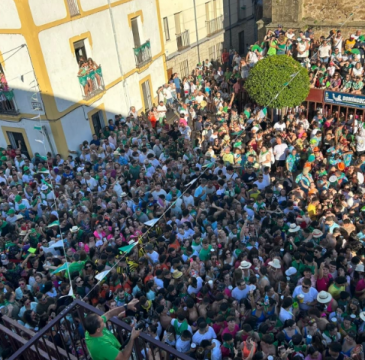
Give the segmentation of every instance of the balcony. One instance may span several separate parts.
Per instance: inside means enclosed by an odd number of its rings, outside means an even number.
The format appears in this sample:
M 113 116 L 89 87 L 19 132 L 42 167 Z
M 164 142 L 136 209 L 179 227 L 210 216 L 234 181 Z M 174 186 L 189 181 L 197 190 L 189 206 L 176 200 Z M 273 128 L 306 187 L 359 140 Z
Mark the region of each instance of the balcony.
M 176 38 L 178 51 L 181 51 L 189 47 L 190 45 L 189 30 L 185 30 L 185 31 L 181 33 L 176 35 Z
M 78 78 L 82 94 L 84 100 L 87 100 L 95 96 L 104 91 L 105 88 L 103 78 L 101 65 L 95 69 L 88 70 L 88 68 L 86 67 L 81 68 L 78 74 Z
M 11 354 L 8 360 L 47 360 L 51 359 L 60 360 L 83 360 L 90 359 L 84 340 L 84 329 L 83 322 L 86 315 L 90 313 L 103 314 L 101 311 L 79 300 L 75 300 L 71 305 L 65 308 L 62 312 L 36 333 L 30 337 L 29 330 L 24 339 L 19 329 L 20 325 L 10 319 L 6 318 L 5 326 L 0 325 L 0 340 L 2 340 L 2 346 L 7 348 Z M 142 332 L 137 341 L 134 342 L 132 354 L 130 358 L 134 360 L 157 359 L 192 360 L 188 355 L 179 352 L 174 348 L 151 337 L 144 332 Z M 108 328 L 115 336 L 121 344 L 125 343 L 131 330 L 129 325 L 114 316 L 107 324 Z M 59 335 L 59 341 L 55 342 L 55 333 Z M 62 332 L 60 331 L 61 323 L 63 328 Z
M 134 51 L 136 66 L 137 68 L 141 68 L 143 67 L 152 61 L 152 58 L 150 46 L 150 40 L 147 40 L 145 43 L 140 46 L 133 49 Z
M 206 21 L 207 36 L 211 36 L 223 30 L 223 24 L 224 16 L 222 15 L 210 21 Z
M 9 90 L 0 90 L 0 114 L 15 115 L 19 114 L 19 112 L 17 109 L 16 102 L 15 104 L 14 94 L 13 90 L 7 89 Z

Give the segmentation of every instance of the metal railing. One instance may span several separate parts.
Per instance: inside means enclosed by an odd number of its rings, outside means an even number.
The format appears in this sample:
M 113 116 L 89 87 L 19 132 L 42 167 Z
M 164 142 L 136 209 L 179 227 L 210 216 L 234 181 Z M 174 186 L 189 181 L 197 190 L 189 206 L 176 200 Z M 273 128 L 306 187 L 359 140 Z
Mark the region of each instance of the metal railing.
M 140 68 L 146 65 L 152 61 L 152 58 L 150 44 L 150 40 L 147 40 L 145 43 L 140 46 L 133 49 L 134 51 L 136 66 L 138 68 Z
M 89 99 L 102 92 L 105 88 L 101 66 L 100 66 L 95 70 L 91 70 L 88 74 L 84 75 L 78 75 L 78 79 L 80 84 L 82 95 L 85 100 Z
M 223 30 L 223 24 L 224 16 L 222 15 L 212 20 L 206 21 L 207 36 L 210 36 L 214 34 Z
M 20 339 L 18 334 L 14 333 L 16 340 L 13 338 L 8 341 L 14 351 L 9 360 L 37 360 L 52 359 L 62 360 L 66 359 L 71 360 L 85 360 L 90 359 L 84 340 L 85 335 L 84 324 L 85 315 L 92 313 L 103 315 L 101 311 L 86 303 L 76 299 L 71 305 L 67 307 L 59 314 L 25 343 Z M 144 360 L 148 358 L 152 360 L 167 359 L 172 360 L 176 359 L 187 360 L 193 360 L 187 355 L 179 352 L 174 348 L 153 338 L 142 332 L 138 339 L 134 342 L 131 360 Z M 121 344 L 125 344 L 132 329 L 129 325 L 115 317 L 114 317 L 107 322 L 108 329 L 112 332 Z M 49 347 L 50 343 L 55 344 Z
M 190 46 L 189 30 L 185 30 L 185 31 L 179 34 L 176 34 L 176 38 L 178 51 L 181 51 Z
M 8 339 L 10 344 L 15 343 L 19 343 L 19 338 L 23 342 L 19 347 L 19 344 L 14 348 L 11 348 L 12 352 L 14 352 L 22 346 L 26 345 L 27 341 L 28 341 L 37 333 L 23 326 L 16 321 L 4 315 L 1 320 L 4 324 L 6 328 L 10 330 L 12 335 L 14 335 L 13 339 Z M 49 359 L 49 356 L 47 354 L 47 350 L 51 353 L 54 358 L 57 358 L 57 354 L 59 354 L 58 358 L 72 360 L 76 360 L 77 358 L 71 354 L 69 354 L 63 349 L 58 346 L 57 350 L 55 345 L 49 341 L 45 339 L 39 345 L 40 350 L 39 353 L 42 359 Z M 34 345 L 31 350 L 32 350 L 32 359 L 35 351 Z M 0 326 L 0 335 L 1 333 L 1 325 Z M 6 336 L 9 337 L 9 334 Z
M 79 15 L 80 13 L 78 5 L 77 0 L 67 0 L 67 2 L 71 17 Z
M 6 114 L 15 115 L 19 113 L 17 109 L 16 103 L 14 98 L 14 94 L 13 90 L 10 90 L 6 91 L 0 90 L 0 114 Z

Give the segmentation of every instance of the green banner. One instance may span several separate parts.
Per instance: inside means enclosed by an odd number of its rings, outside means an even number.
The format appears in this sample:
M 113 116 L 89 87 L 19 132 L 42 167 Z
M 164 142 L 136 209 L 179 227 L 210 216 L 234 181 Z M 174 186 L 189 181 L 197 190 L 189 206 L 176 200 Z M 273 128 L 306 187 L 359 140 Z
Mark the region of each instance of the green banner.
M 1 91 L 0 93 L 5 96 L 5 98 L 9 101 L 10 101 L 14 98 L 14 94 L 13 90 L 9 90 L 11 91 Z
M 82 86 L 85 86 L 87 83 L 87 76 L 78 76 L 79 81 Z
M 149 50 L 150 46 L 150 41 L 148 41 L 146 42 L 139 47 L 135 48 L 134 49 L 134 54 L 138 56 L 142 50 L 143 52 L 147 47 Z

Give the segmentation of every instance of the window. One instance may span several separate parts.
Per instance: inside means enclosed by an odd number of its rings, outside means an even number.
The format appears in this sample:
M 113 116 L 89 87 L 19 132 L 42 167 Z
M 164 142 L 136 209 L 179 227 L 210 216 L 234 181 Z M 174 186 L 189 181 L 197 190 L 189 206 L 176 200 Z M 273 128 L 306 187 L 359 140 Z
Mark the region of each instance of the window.
M 135 48 L 139 48 L 141 45 L 141 41 L 139 32 L 138 21 L 138 17 L 131 19 L 132 30 L 134 42 L 134 46 Z
M 71 17 L 74 16 L 78 15 L 80 14 L 78 5 L 77 0 L 67 0 L 67 4 L 70 12 Z
M 211 20 L 210 13 L 210 3 L 208 2 L 206 3 L 205 4 L 206 20 L 207 21 Z
M 181 78 L 187 77 L 189 75 L 189 71 L 188 60 L 185 60 L 180 63 L 180 72 Z
M 87 54 L 84 40 L 81 40 L 76 42 L 75 41 L 74 46 L 77 63 L 80 64 L 80 60 L 87 60 Z
M 216 58 L 216 47 L 214 44 L 213 46 L 209 47 L 209 61 L 217 59 Z
M 168 22 L 168 18 L 166 17 L 164 18 L 163 19 L 164 31 L 165 35 L 165 39 L 166 41 L 170 40 L 169 27 Z
M 216 53 L 217 59 L 221 57 L 223 49 L 223 43 L 218 43 L 220 44 L 216 44 Z
M 179 35 L 185 30 L 184 23 L 183 13 L 181 12 L 179 13 L 174 14 L 175 22 L 175 27 L 176 35 Z
M 9 141 L 13 149 L 15 149 L 19 148 L 20 145 L 21 149 L 21 153 L 24 154 L 29 160 L 30 156 L 28 150 L 23 134 L 20 132 L 18 132 L 6 131 Z
M 238 10 L 237 8 L 238 20 L 244 19 L 246 16 L 246 8 L 245 3 L 244 5 L 245 0 L 237 0 Z
M 94 130 L 94 133 L 98 135 L 99 137 L 101 131 L 103 127 L 102 124 L 105 123 L 101 120 L 103 120 L 103 116 L 101 111 L 99 111 L 95 113 L 91 116 L 91 118 Z

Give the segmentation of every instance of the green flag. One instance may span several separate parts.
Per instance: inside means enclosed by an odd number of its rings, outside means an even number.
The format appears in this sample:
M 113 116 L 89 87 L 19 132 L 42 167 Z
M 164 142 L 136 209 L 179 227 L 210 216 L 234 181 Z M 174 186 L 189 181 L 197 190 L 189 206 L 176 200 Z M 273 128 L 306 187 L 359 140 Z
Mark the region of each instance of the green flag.
M 213 167 L 215 163 L 213 162 L 211 163 L 209 163 L 202 166 L 202 167 L 206 167 L 209 168 Z
M 69 263 L 65 262 L 67 263 L 65 263 L 53 271 L 51 274 L 56 274 L 62 271 L 64 271 L 68 269 Z
M 52 186 L 43 179 L 41 179 L 41 182 L 46 185 L 50 188 L 52 188 Z
M 239 147 L 242 145 L 242 142 L 236 142 L 233 147 L 236 147 L 234 148 Z
M 57 220 L 53 222 L 48 225 L 47 228 L 56 227 L 54 226 L 59 226 L 59 221 Z
M 233 135 L 240 136 L 244 131 L 245 130 L 240 130 L 242 131 L 235 132 L 230 135 Z
M 122 246 L 124 247 L 119 248 L 120 251 L 128 254 L 136 245 L 138 243 L 133 243 L 126 246 Z

